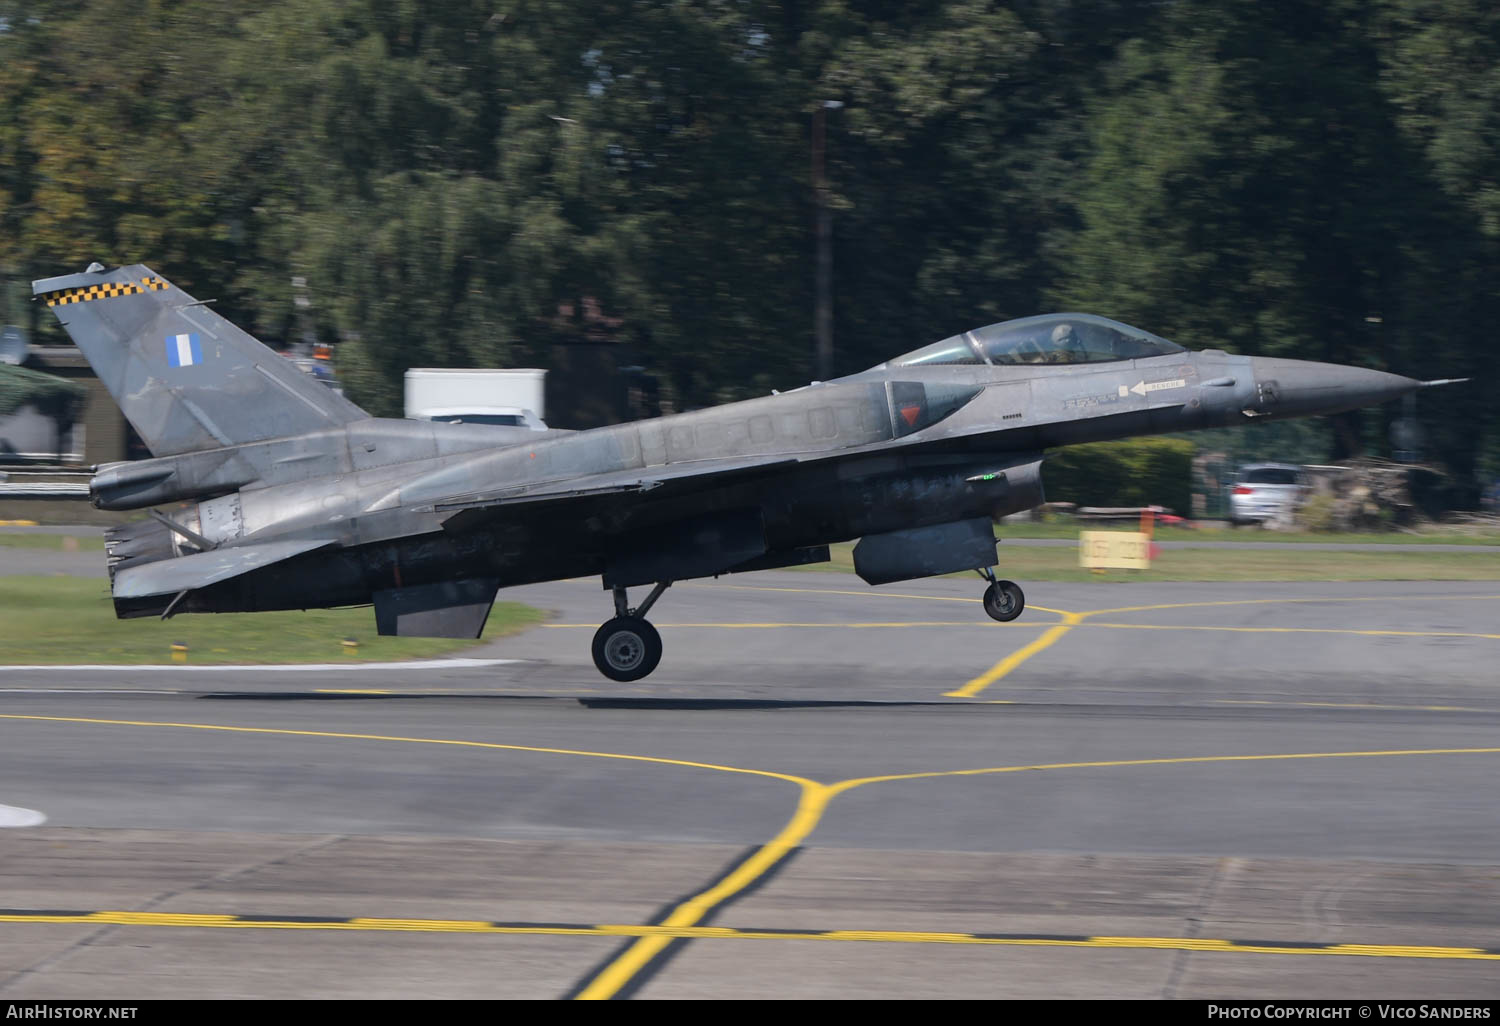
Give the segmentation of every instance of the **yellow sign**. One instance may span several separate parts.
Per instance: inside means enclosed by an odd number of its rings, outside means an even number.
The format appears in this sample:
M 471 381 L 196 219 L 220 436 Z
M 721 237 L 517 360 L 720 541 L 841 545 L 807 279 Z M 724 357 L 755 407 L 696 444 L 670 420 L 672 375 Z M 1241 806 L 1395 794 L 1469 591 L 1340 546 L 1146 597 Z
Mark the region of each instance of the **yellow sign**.
M 1149 569 L 1151 540 L 1148 534 L 1137 532 L 1101 531 L 1080 531 L 1080 567 L 1092 568 Z

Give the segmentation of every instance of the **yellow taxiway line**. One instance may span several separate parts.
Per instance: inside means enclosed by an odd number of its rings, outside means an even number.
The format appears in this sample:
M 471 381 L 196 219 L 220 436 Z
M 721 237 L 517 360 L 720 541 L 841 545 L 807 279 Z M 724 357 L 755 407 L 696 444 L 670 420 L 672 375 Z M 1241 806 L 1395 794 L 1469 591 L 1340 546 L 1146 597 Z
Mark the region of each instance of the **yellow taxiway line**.
M 521 936 L 564 936 L 649 938 L 673 940 L 803 940 L 862 943 L 929 944 L 1028 947 L 1101 948 L 1208 952 L 1478 960 L 1500 960 L 1500 950 L 1478 947 L 1339 943 L 1312 945 L 1294 941 L 1136 936 L 1047 935 L 895 930 L 750 928 L 624 924 L 573 924 L 369 917 L 279 917 L 218 914 L 144 912 L 123 910 L 63 911 L 0 910 L 0 923 L 101 925 L 199 929 L 458 933 Z
M 1180 631 L 1211 631 L 1241 633 L 1286 633 L 1371 636 L 1463 638 L 1500 641 L 1500 634 L 1444 631 L 1410 631 L 1371 629 L 1274 627 L 1264 626 L 1248 627 L 1204 625 L 1174 625 L 1089 622 L 1092 617 L 1115 614 L 1183 609 L 1271 604 L 1349 603 L 1391 600 L 1383 597 L 1358 596 L 1285 599 L 1256 599 L 1141 605 L 1072 612 L 1049 609 L 1063 618 L 1063 622 L 1052 627 L 1033 642 L 1000 660 L 984 673 L 973 678 L 957 689 L 943 693 L 945 697 L 973 698 L 1055 643 L 1076 626 L 1106 629 Z M 1405 596 L 1401 601 L 1475 601 L 1500 599 L 1500 595 Z
M 474 741 L 194 723 L 121 720 L 0 713 L 3 720 L 212 731 L 230 733 L 406 743 L 608 759 L 743 774 L 794 783 L 802 789 L 797 808 L 784 828 L 722 879 L 678 904 L 660 923 L 620 929 L 620 936 L 635 940 L 590 979 L 575 995 L 580 999 L 609 999 L 631 984 L 673 940 L 742 935 L 736 931 L 698 926 L 704 918 L 770 873 L 814 831 L 830 802 L 842 793 L 875 783 L 1057 771 L 1302 760 L 1453 755 L 1500 754 L 1500 747 L 1438 749 L 1434 748 L 1172 757 L 986 767 L 872 776 L 827 783 L 779 772 L 668 758 Z M 262 926 L 264 921 L 224 916 L 192 917 L 180 913 L 107 913 L 130 920 L 116 925 Z M 1176 946 L 1184 950 L 1222 950 L 1213 945 L 1233 944 L 1189 938 L 1080 938 L 1073 946 L 1158 947 Z M 1430 955 L 1421 957 L 1480 957 L 1481 949 L 1407 948 L 1339 945 L 1346 951 L 1325 953 L 1368 954 L 1425 951 L 1479 953 Z M 818 936 L 830 940 L 891 940 L 935 935 L 874 931 L 826 931 Z M 344 928 L 385 929 L 427 929 L 419 921 L 357 919 Z M 484 924 L 484 932 L 524 932 L 540 928 Z M 5 921 L 49 921 L 15 909 Z M 1232 950 L 1276 951 L 1275 945 L 1235 945 Z M 579 930 L 598 935 L 605 927 L 581 926 Z M 154 915 L 171 917 L 172 922 L 142 919 Z M 1298 953 L 1322 950 L 1298 947 Z M 283 928 L 315 928 L 307 924 Z

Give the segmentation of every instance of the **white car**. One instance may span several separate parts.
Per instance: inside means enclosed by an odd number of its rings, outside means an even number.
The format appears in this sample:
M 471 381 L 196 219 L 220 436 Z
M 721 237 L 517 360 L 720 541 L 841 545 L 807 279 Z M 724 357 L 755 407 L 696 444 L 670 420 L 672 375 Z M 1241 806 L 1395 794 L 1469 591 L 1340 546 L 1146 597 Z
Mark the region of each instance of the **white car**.
M 1283 519 L 1288 520 L 1295 511 L 1306 489 L 1303 467 L 1297 465 L 1274 463 L 1247 464 L 1241 468 L 1229 496 L 1230 521 L 1235 524 L 1263 523 L 1270 520 Z

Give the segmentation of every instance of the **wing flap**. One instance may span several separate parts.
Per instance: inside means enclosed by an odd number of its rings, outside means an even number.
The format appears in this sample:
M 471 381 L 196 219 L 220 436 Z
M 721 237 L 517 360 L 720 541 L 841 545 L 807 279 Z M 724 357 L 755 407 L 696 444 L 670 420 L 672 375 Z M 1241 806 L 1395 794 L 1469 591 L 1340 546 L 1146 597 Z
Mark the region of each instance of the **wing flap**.
M 304 553 L 335 544 L 327 539 L 303 539 L 234 546 L 149 563 L 120 570 L 113 580 L 113 595 L 117 599 L 164 595 L 202 588 Z

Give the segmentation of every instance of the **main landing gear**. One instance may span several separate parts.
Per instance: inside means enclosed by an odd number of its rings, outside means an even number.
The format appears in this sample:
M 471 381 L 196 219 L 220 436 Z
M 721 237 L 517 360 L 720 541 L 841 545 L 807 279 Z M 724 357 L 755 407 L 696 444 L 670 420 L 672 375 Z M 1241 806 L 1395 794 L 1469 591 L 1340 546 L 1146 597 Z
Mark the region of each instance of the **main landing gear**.
M 613 587 L 616 616 L 602 625 L 595 634 L 592 645 L 593 660 L 600 672 L 610 679 L 621 682 L 636 681 L 649 675 L 659 664 L 663 649 L 658 631 L 643 617 L 672 582 L 666 581 L 657 583 L 644 602 L 637 608 L 629 608 L 625 587 Z
M 1021 614 L 1025 607 L 1024 593 L 1018 585 L 1008 580 L 997 580 L 992 569 L 987 567 L 975 569 L 978 574 L 990 582 L 983 596 L 983 605 L 986 613 L 996 621 L 1007 622 L 1014 620 Z

